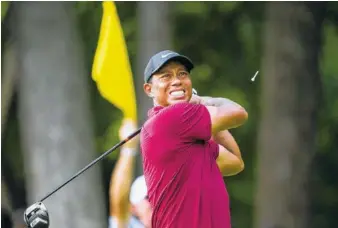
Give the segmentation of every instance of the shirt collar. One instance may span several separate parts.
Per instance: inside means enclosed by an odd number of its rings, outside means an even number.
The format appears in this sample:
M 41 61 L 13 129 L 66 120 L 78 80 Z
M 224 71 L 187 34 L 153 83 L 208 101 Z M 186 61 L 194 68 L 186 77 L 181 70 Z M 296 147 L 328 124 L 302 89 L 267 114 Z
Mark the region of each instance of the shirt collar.
M 149 110 L 148 113 L 148 118 L 152 117 L 158 113 L 158 112 L 164 108 L 163 106 L 155 106 Z

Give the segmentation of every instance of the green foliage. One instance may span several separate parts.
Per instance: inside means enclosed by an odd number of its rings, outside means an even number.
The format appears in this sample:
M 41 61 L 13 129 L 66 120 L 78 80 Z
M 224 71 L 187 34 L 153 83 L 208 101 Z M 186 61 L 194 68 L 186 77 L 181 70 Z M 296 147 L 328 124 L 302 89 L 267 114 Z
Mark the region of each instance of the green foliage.
M 10 3 L 11 2 L 5 1 L 1 1 L 1 20 L 3 20 L 7 13 Z
M 338 96 L 337 92 L 338 88 L 338 66 L 337 62 L 338 54 L 338 35 L 337 24 L 328 21 L 325 25 L 323 43 L 324 41 L 322 59 L 321 63 L 322 81 L 323 85 L 322 94 L 322 102 L 320 111 L 317 144 L 317 153 L 314 160 L 312 176 L 312 203 L 311 201 L 313 217 L 312 220 L 313 227 L 336 227 L 336 213 L 338 210 L 337 192 L 338 186 L 338 166 L 337 168 L 338 156 L 337 151 L 338 145 L 337 141 L 338 135 Z M 336 8 L 336 12 L 338 13 L 338 8 Z

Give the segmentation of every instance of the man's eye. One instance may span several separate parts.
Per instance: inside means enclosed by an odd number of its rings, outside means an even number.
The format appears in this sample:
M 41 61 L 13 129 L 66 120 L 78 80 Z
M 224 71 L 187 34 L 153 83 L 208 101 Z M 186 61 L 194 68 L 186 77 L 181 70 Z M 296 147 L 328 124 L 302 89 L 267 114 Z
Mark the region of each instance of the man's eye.
M 162 78 L 167 78 L 171 75 L 167 74 L 165 74 L 160 77 Z
M 184 71 L 179 73 L 180 76 L 184 76 L 188 75 L 188 73 Z

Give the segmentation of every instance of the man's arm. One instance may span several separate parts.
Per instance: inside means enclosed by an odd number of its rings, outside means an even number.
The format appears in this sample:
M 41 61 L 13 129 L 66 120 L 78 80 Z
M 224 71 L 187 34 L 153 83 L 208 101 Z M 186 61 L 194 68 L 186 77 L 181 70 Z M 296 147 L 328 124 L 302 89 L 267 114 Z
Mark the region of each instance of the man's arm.
M 197 95 L 193 95 L 193 96 L 190 102 L 193 103 L 197 103 L 205 105 L 209 112 L 211 118 L 212 128 L 211 130 L 213 135 L 221 131 L 226 130 L 237 127 L 243 124 L 248 119 L 248 115 L 245 109 L 238 104 L 228 99 L 224 98 L 201 97 Z
M 130 204 L 129 200 L 130 188 L 133 178 L 134 169 L 135 163 L 135 159 L 138 137 L 136 137 L 124 145 L 121 149 L 119 158 L 117 162 L 114 170 L 111 176 L 110 186 L 109 191 L 109 196 L 110 214 L 115 220 L 118 228 L 127 228 L 130 214 Z M 125 120 L 123 123 L 119 133 L 121 140 L 124 139 L 132 133 L 136 129 L 136 125 L 132 121 Z
M 190 103 L 201 104 L 205 105 L 209 112 L 211 119 L 213 139 L 219 144 L 219 154 L 217 159 L 217 163 L 223 175 L 226 176 L 234 175 L 240 172 L 244 169 L 244 163 L 242 159 L 240 150 L 235 140 L 227 129 L 235 128 L 243 124 L 247 119 L 248 115 L 244 108 L 238 104 L 228 99 L 224 98 L 201 97 L 197 95 L 193 95 Z
M 226 130 L 240 126 L 247 120 L 248 116 L 247 112 L 243 107 L 236 103 L 228 99 L 224 98 L 200 97 L 202 98 L 201 103 L 206 106 L 211 116 L 212 128 L 212 135 L 213 135 L 221 131 Z
M 244 164 L 239 147 L 235 140 L 231 134 L 228 130 L 224 130 L 214 135 L 213 138 L 215 142 L 219 144 L 219 155 L 216 161 L 220 170 L 224 177 L 225 176 L 230 176 L 235 175 L 244 170 Z

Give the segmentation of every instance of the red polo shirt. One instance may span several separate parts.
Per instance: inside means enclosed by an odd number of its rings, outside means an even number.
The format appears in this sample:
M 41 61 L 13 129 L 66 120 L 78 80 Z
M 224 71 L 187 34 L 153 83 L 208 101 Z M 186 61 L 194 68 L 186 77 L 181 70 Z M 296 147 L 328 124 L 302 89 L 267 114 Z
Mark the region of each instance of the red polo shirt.
M 152 228 L 230 228 L 231 224 L 230 220 L 229 197 L 221 174 L 216 162 L 218 155 L 218 146 L 215 142 L 211 141 L 211 121 L 209 112 L 204 105 L 200 105 L 187 103 L 179 103 L 168 107 L 155 107 L 148 112 L 149 118 L 146 122 L 141 132 L 141 149 L 142 153 L 144 174 L 148 188 L 148 196 L 153 209 L 152 224 Z

